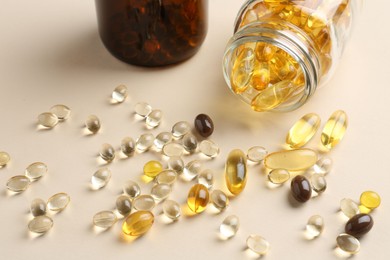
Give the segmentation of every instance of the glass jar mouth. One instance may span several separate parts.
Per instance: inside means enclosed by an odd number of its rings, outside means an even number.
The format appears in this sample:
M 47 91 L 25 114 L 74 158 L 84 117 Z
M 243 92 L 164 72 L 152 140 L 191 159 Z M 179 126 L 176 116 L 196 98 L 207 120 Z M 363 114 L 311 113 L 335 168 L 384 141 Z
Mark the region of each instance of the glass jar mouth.
M 262 43 L 269 44 L 285 52 L 293 58 L 298 63 L 304 77 L 304 88 L 300 98 L 290 103 L 282 103 L 268 111 L 282 112 L 291 111 L 296 109 L 305 104 L 315 91 L 318 84 L 319 76 L 319 61 L 315 51 L 310 46 L 310 39 L 304 37 L 304 33 L 299 33 L 300 29 L 290 24 L 284 24 L 279 22 L 267 21 L 251 23 L 239 29 L 230 40 L 226 49 L 223 60 L 223 71 L 224 77 L 230 88 L 233 91 L 231 79 L 231 74 L 235 57 L 235 51 L 241 46 L 248 44 L 253 44 Z M 239 95 L 244 102 L 249 103 L 248 100 Z

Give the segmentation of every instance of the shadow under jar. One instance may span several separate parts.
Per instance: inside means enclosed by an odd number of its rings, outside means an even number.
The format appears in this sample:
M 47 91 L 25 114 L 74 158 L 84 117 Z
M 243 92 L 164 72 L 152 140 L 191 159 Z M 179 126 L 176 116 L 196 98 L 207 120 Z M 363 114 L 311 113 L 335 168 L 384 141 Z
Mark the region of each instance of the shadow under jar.
M 198 51 L 205 38 L 207 32 L 208 0 L 95 0 L 98 22 L 100 36 L 105 46 L 114 56 L 123 61 L 134 65 L 147 66 L 160 66 L 172 64 L 188 59 Z

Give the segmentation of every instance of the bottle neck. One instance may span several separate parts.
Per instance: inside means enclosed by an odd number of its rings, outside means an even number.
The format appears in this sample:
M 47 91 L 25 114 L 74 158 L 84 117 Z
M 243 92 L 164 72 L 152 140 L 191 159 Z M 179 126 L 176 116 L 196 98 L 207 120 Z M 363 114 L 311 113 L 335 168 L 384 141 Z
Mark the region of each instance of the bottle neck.
M 304 76 L 304 85 L 303 90 L 299 97 L 293 100 L 289 100 L 272 109 L 274 111 L 291 111 L 296 109 L 306 103 L 309 98 L 313 95 L 319 82 L 320 74 L 320 65 L 318 55 L 310 38 L 299 28 L 287 22 L 276 20 L 266 20 L 268 21 L 254 22 L 238 29 L 229 42 L 226 50 L 224 59 L 225 63 L 225 78 L 229 76 L 227 62 L 231 62 L 234 57 L 233 55 L 236 48 L 244 44 L 262 42 L 272 45 L 281 49 L 287 53 L 299 64 Z

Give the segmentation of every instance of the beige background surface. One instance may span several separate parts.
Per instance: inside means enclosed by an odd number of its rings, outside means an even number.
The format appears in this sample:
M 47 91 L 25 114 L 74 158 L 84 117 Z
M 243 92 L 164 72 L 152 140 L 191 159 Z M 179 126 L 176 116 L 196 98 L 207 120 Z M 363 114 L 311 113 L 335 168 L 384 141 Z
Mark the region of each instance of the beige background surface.
M 381 194 L 384 203 L 372 214 L 375 221 L 374 229 L 361 240 L 362 250 L 354 259 L 389 259 L 390 214 L 389 166 L 389 81 L 390 39 L 388 15 L 389 3 L 383 0 L 367 2 L 349 45 L 335 75 L 328 85 L 318 91 L 308 104 L 296 111 L 285 114 L 260 114 L 252 112 L 228 91 L 221 74 L 221 60 L 225 44 L 232 33 L 232 24 L 242 1 L 232 0 L 210 0 L 210 25 L 207 38 L 200 52 L 192 59 L 179 65 L 162 69 L 147 69 L 130 66 L 116 60 L 104 49 L 97 35 L 94 1 L 36 1 L 2 0 L 0 11 L 0 150 L 6 150 L 12 157 L 12 162 L 0 171 L 1 194 L 0 199 L 0 259 L 70 259 L 252 259 L 246 252 L 245 241 L 249 234 L 260 234 L 269 240 L 272 248 L 265 259 L 337 259 L 334 249 L 336 236 L 343 230 L 345 219 L 338 213 L 339 201 L 346 197 L 358 200 L 361 191 L 372 189 Z M 203 165 L 216 171 L 216 187 L 225 188 L 222 179 L 224 161 L 230 149 L 239 148 L 245 150 L 254 145 L 262 145 L 273 151 L 281 149 L 286 132 L 293 123 L 306 112 L 317 112 L 324 122 L 335 109 L 344 109 L 350 117 L 350 125 L 344 140 L 330 155 L 334 161 L 334 169 L 328 176 L 328 189 L 323 195 L 298 208 L 292 207 L 288 201 L 288 185 L 275 189 L 267 188 L 265 176 L 258 165 L 250 165 L 247 189 L 232 201 L 226 212 L 215 214 L 209 210 L 196 217 L 184 217 L 176 223 L 167 225 L 158 217 L 151 231 L 141 238 L 129 243 L 120 234 L 120 224 L 104 233 L 96 233 L 91 224 L 92 216 L 100 210 L 111 209 L 124 181 L 130 179 L 138 181 L 146 194 L 152 186 L 141 182 L 142 165 L 148 160 L 159 158 L 156 154 L 143 154 L 127 160 L 116 159 L 110 166 L 114 176 L 108 186 L 99 191 L 91 192 L 88 187 L 90 177 L 99 167 L 95 157 L 101 144 L 107 142 L 118 147 L 121 139 L 128 135 L 135 138 L 145 131 L 143 122 L 133 119 L 134 104 L 139 101 L 146 101 L 165 112 L 163 124 L 150 132 L 154 134 L 170 129 L 175 122 L 182 120 L 192 121 L 199 112 L 208 113 L 215 121 L 216 129 L 212 139 L 221 146 L 221 156 Z M 46 236 L 32 238 L 27 231 L 29 204 L 36 197 L 46 199 L 53 194 L 62 191 L 69 193 L 73 201 L 65 211 L 54 216 L 54 227 Z M 48 164 L 49 174 L 18 196 L 8 196 L 4 184 L 13 175 L 22 174 L 26 166 L 35 161 L 42 161 Z M 36 116 L 59 102 L 72 107 L 72 118 L 49 131 L 36 130 Z M 219 223 L 230 214 L 237 214 L 241 220 L 241 227 L 236 237 L 228 241 L 219 240 L 217 234 Z M 326 227 L 322 236 L 313 241 L 304 240 L 303 231 L 307 219 L 315 213 L 325 217 Z M 88 114 L 96 114 L 101 118 L 103 129 L 97 136 L 84 136 L 82 125 Z M 113 88 L 122 82 L 129 87 L 131 97 L 122 105 L 109 105 L 109 97 Z M 171 197 L 184 204 L 190 183 L 178 182 Z M 308 146 L 317 148 L 319 140 L 318 134 Z M 155 214 L 159 213 L 162 208 L 156 207 Z

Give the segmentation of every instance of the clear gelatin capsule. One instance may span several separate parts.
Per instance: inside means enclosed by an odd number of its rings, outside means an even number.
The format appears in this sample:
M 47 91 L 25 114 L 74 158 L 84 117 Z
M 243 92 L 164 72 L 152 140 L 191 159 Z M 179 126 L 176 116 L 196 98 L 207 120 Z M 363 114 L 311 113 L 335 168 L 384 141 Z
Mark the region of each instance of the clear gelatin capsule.
M 289 171 L 298 171 L 305 170 L 313 166 L 317 161 L 317 153 L 313 150 L 305 148 L 301 149 L 298 149 L 281 151 L 272 153 L 267 155 L 264 160 L 265 166 L 270 169 L 285 169 Z
M 48 172 L 48 168 L 47 165 L 41 162 L 37 162 L 30 164 L 25 170 L 25 175 L 32 180 L 36 180 L 40 178 Z
M 324 176 L 317 174 L 315 174 L 311 176 L 310 181 L 311 185 L 313 190 L 319 194 L 324 192 L 325 191 L 327 187 L 327 183 L 325 178 Z
M 163 154 L 168 157 L 179 157 L 183 155 L 184 149 L 182 145 L 178 143 L 171 142 L 166 144 L 165 144 L 162 149 Z
M 290 146 L 292 148 L 299 148 L 303 146 L 312 139 L 312 138 L 317 131 L 320 125 L 321 121 L 320 117 L 316 114 L 314 113 L 310 113 L 305 115 L 296 122 L 291 128 L 288 133 L 286 137 L 286 144 Z
M 93 216 L 93 224 L 98 227 L 102 228 L 107 229 L 111 227 L 116 223 L 118 219 L 114 212 L 110 211 L 100 211 Z
M 138 236 L 142 235 L 148 231 L 152 226 L 154 222 L 154 216 L 150 211 L 146 211 L 140 210 L 142 211 L 135 212 L 129 215 L 124 221 L 122 226 L 122 230 L 124 234 L 131 236 Z
M 71 113 L 71 109 L 65 105 L 59 104 L 57 105 L 55 105 L 50 109 L 51 113 L 55 114 L 59 120 L 65 120 L 69 118 Z
M 100 130 L 101 126 L 101 124 L 99 118 L 95 115 L 92 115 L 88 116 L 85 122 L 85 125 L 88 130 L 92 133 L 95 134 Z
M 265 157 L 268 153 L 268 152 L 264 147 L 260 146 L 254 146 L 250 148 L 249 148 L 247 152 L 247 159 L 253 162 L 259 163 L 259 162 L 263 161 Z
M 306 230 L 310 236 L 314 238 L 319 236 L 323 231 L 324 227 L 324 219 L 319 215 L 314 215 L 309 218 L 307 223 L 306 226 Z
M 378 193 L 377 193 L 373 191 L 366 191 L 362 193 L 360 197 L 360 203 L 364 206 L 369 209 L 374 209 L 378 207 L 381 203 L 381 199 Z
M 210 190 L 213 186 L 214 182 L 214 173 L 212 170 L 208 169 L 204 170 L 197 176 L 197 179 L 198 183 L 203 185 L 208 189 Z
M 138 151 L 143 152 L 147 151 L 148 150 L 153 146 L 155 138 L 153 135 L 154 134 L 146 133 L 146 134 L 139 135 L 141 136 L 136 140 L 136 147 Z
M 317 174 L 325 175 L 329 173 L 331 171 L 333 164 L 332 158 L 324 156 L 326 157 L 322 157 L 316 162 L 312 168 L 314 173 Z
M 133 200 L 133 206 L 135 209 L 140 211 L 141 210 L 150 211 L 154 208 L 156 203 L 155 202 L 154 198 L 150 195 L 140 195 Z
M 219 228 L 220 233 L 224 238 L 228 239 L 234 236 L 237 232 L 239 228 L 240 224 L 239 218 L 235 215 L 230 215 L 225 218 L 220 226 L 220 230 Z
M 168 132 L 160 132 L 156 137 L 154 141 L 154 144 L 157 149 L 161 149 L 165 146 L 164 145 L 172 141 L 173 137 L 172 138 L 172 133 Z
M 61 211 L 65 209 L 69 203 L 70 202 L 70 198 L 68 194 L 64 193 L 57 193 L 49 198 L 47 204 L 48 209 L 52 210 L 53 211 Z
M 26 190 L 29 186 L 30 184 L 30 180 L 28 177 L 21 175 L 17 175 L 12 177 L 7 181 L 6 185 L 7 189 L 14 192 L 22 192 Z
M 163 169 L 163 166 L 161 162 L 153 160 L 151 160 L 146 163 L 143 168 L 143 171 L 145 175 L 151 178 L 155 178 Z
M 218 145 L 212 141 L 207 139 L 205 140 L 203 140 L 199 145 L 199 150 L 200 152 L 208 157 L 214 158 L 215 157 L 219 155 L 220 149 Z
M 152 108 L 148 103 L 144 102 L 138 102 L 135 106 L 135 113 L 141 117 L 145 118 L 146 117 L 152 112 Z
M 130 137 L 126 137 L 122 139 L 121 144 L 121 150 L 124 155 L 128 157 L 132 156 L 134 154 L 135 150 L 135 141 Z
M 195 213 L 197 214 L 203 212 L 206 208 L 209 202 L 209 192 L 207 188 L 204 185 L 200 184 L 196 184 L 194 185 L 193 185 L 188 194 L 187 200 L 187 204 L 190 210 Z
M 183 136 L 182 143 L 184 148 L 186 152 L 191 153 L 192 153 L 196 152 L 198 145 L 198 141 L 196 137 L 192 134 L 191 133 L 187 133 L 187 134 Z
M 154 110 L 148 114 L 146 118 L 146 125 L 149 127 L 154 128 L 160 125 L 163 115 L 162 111 L 160 110 Z
M 175 183 L 177 178 L 177 173 L 173 170 L 164 170 L 158 174 L 156 178 L 156 182 L 159 184 L 166 184 L 171 185 Z
M 163 204 L 163 211 L 164 215 L 173 220 L 175 220 L 174 221 L 179 219 L 181 215 L 181 209 L 180 204 L 175 201 L 171 200 L 165 200 Z
M 226 161 L 225 166 L 225 179 L 226 185 L 228 189 L 233 195 L 237 195 L 241 193 L 244 189 L 246 185 L 247 177 L 247 164 L 246 157 L 243 151 L 239 150 L 240 149 L 235 149 L 230 152 Z
M 46 202 L 44 200 L 37 198 L 39 199 L 34 199 L 31 203 L 30 208 L 31 214 L 35 217 L 43 215 L 47 214 L 46 213 Z
M 132 208 L 132 203 L 131 198 L 127 195 L 120 195 L 116 200 L 116 207 L 119 213 L 124 216 L 128 215 L 131 212 Z
M 181 138 L 185 135 L 191 131 L 191 126 L 189 122 L 185 121 L 181 121 L 176 123 L 175 123 L 172 128 L 172 133 L 175 138 Z
M 34 233 L 40 233 L 40 234 L 48 232 L 52 227 L 53 225 L 53 220 L 49 217 L 44 215 L 33 218 L 30 222 L 29 221 L 28 228 L 29 230 Z
M 285 169 L 274 169 L 270 171 L 267 176 L 269 181 L 272 183 L 277 184 L 282 184 L 289 180 L 290 178 L 290 173 Z
M 335 147 L 342 139 L 343 138 L 348 125 L 348 119 L 347 115 L 344 111 L 340 110 L 338 110 L 333 113 L 328 120 L 325 125 L 322 132 L 321 137 L 321 142 L 324 147 L 329 150 Z
M 360 243 L 358 239 L 353 236 L 346 234 L 340 234 L 336 239 L 337 246 L 342 250 L 347 253 L 351 254 L 355 254 L 359 252 L 360 248 Z
M 202 169 L 202 164 L 201 162 L 197 160 L 194 160 L 187 163 L 184 168 L 184 173 L 185 177 L 189 179 L 193 179 L 197 177 L 201 171 Z
M 99 153 L 100 157 L 105 161 L 108 162 L 112 162 L 114 160 L 115 156 L 115 150 L 112 145 L 106 143 L 104 144 L 103 144 Z
M 340 210 L 349 218 L 350 218 L 360 213 L 359 206 L 359 205 L 352 200 L 348 198 L 345 198 L 340 201 Z
M 110 169 L 105 167 L 98 170 L 93 174 L 91 178 L 91 182 L 92 188 L 96 190 L 104 187 L 107 185 L 111 178 L 112 174 Z
M 229 199 L 227 195 L 222 191 L 217 189 L 212 191 L 210 196 L 212 204 L 214 205 L 214 207 L 221 211 L 225 210 L 228 207 L 229 203 Z
M 173 170 L 178 174 L 182 174 L 184 170 L 185 167 L 184 162 L 181 158 L 182 157 L 170 157 L 168 161 L 168 167 Z
M 115 102 L 120 103 L 124 102 L 126 99 L 128 95 L 128 90 L 126 86 L 122 84 L 120 85 L 119 85 L 113 90 L 112 94 L 112 98 Z
M 11 159 L 10 155 L 6 152 L 2 151 L 0 151 L 0 167 L 2 167 L 9 163 L 10 159 Z
M 260 255 L 266 255 L 269 250 L 270 245 L 268 241 L 264 238 L 258 235 L 251 235 L 247 238 L 246 243 L 248 248 L 255 253 L 259 254 Z
M 136 182 L 129 180 L 128 182 L 127 180 L 123 186 L 123 192 L 129 196 L 130 198 L 134 198 L 138 197 L 141 193 L 141 190 L 139 186 Z
M 38 124 L 43 126 L 47 128 L 52 128 L 57 125 L 59 121 L 58 117 L 54 114 L 50 112 L 43 112 L 45 113 L 41 113 L 38 117 Z
M 156 201 L 161 201 L 167 198 L 170 194 L 172 190 L 171 186 L 167 184 L 157 184 L 153 186 L 151 190 L 151 195 L 154 199 Z

